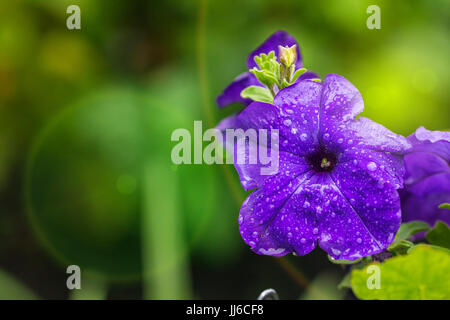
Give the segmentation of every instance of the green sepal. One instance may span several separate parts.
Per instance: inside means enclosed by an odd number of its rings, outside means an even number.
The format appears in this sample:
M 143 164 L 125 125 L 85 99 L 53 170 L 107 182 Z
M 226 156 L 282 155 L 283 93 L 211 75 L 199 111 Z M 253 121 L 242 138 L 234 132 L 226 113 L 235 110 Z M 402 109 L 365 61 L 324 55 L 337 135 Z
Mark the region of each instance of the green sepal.
M 297 70 L 296 70 L 291 80 L 291 84 L 295 82 L 299 77 L 307 71 L 307 69 L 305 68 L 301 68 Z
M 277 76 L 273 73 L 269 71 L 265 70 L 258 70 L 257 68 L 254 68 L 249 71 L 254 74 L 258 80 L 268 88 L 272 88 L 275 83 L 278 87 L 279 85 L 279 81 Z
M 280 90 L 286 87 L 291 85 L 292 83 L 289 82 L 283 79 L 282 83 L 281 84 Z
M 263 87 L 257 86 L 250 86 L 241 91 L 241 97 L 244 98 L 248 98 L 253 100 L 256 101 L 268 103 L 272 103 L 273 101 L 273 97 L 269 89 Z
M 361 262 L 363 258 L 359 258 L 355 260 L 347 260 L 343 259 L 339 260 L 333 259 L 329 254 L 328 257 L 329 261 L 335 264 L 349 265 L 354 264 Z
M 410 241 L 406 240 L 402 240 L 398 242 L 393 246 L 391 246 L 387 249 L 395 256 L 400 255 L 404 255 L 408 253 L 414 246 L 414 245 L 415 244 Z
M 268 53 L 270 54 L 262 54 L 253 58 L 255 62 L 259 68 L 259 69 L 255 67 L 249 71 L 254 74 L 259 81 L 263 84 L 269 88 L 273 88 L 274 84 L 280 87 L 279 78 L 280 80 L 280 63 L 277 61 L 274 50 Z
M 441 203 L 443 204 L 439 205 L 439 208 L 442 209 L 450 209 L 450 203 Z
M 400 242 L 404 240 L 408 240 L 411 236 L 417 233 L 429 230 L 430 226 L 426 223 L 421 221 L 413 221 L 411 222 L 402 224 L 397 232 L 393 242 L 392 243 L 388 248 L 389 252 L 393 248 Z
M 442 222 L 443 221 L 439 221 L 435 224 L 434 228 L 427 232 L 426 237 L 427 241 L 431 244 L 435 246 L 439 246 L 448 249 L 450 249 L 450 230 L 446 223 Z
M 268 55 L 263 53 L 261 55 L 257 56 L 254 57 L 254 60 L 261 70 L 266 70 L 275 71 L 276 68 L 278 68 L 277 65 L 279 66 L 279 64 L 276 59 L 274 51 L 270 51 Z

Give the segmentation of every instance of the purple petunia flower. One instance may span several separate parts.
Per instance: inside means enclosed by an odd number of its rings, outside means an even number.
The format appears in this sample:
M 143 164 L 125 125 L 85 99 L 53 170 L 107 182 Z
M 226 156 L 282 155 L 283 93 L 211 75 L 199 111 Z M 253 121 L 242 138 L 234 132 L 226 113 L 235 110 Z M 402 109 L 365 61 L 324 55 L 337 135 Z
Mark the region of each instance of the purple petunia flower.
M 254 100 L 247 98 L 243 98 L 240 93 L 246 88 L 250 86 L 255 86 L 264 87 L 263 83 L 260 83 L 254 74 L 250 72 L 244 72 L 237 77 L 233 81 L 216 99 L 217 104 L 221 108 L 233 103 L 238 103 L 247 106 Z M 295 70 L 299 69 L 303 67 L 303 63 L 298 44 L 293 37 L 286 32 L 282 31 L 277 31 L 272 35 L 261 45 L 248 56 L 247 61 L 247 66 L 249 70 L 257 66 L 254 58 L 262 54 L 267 54 L 272 51 L 274 52 L 276 57 L 278 58 L 278 54 L 279 46 L 291 46 L 296 45 L 297 58 L 295 64 Z M 317 78 L 317 75 L 311 72 L 304 72 L 296 81 L 300 80 Z M 228 128 L 234 124 L 233 116 L 229 119 L 225 119 L 225 122 L 220 125 L 221 128 L 226 124 Z
M 450 214 L 448 209 L 439 209 L 438 206 L 443 203 L 450 203 L 450 132 L 430 131 L 420 126 L 408 139 L 413 146 L 412 151 L 405 156 L 405 165 L 406 171 L 404 189 L 400 191 L 402 206 L 402 213 L 404 222 L 416 220 L 421 220 L 433 225 L 440 219 L 450 225 Z
M 273 103 L 253 102 L 236 117 L 236 126 L 245 130 L 250 128 L 271 130 L 278 129 L 279 139 L 279 172 L 272 175 L 261 175 L 258 164 L 235 164 L 244 190 L 256 189 L 243 203 L 239 216 L 240 233 L 245 241 L 256 253 L 277 256 L 282 256 L 292 252 L 303 256 L 315 248 L 316 243 L 334 259 L 353 260 L 383 251 L 392 242 L 401 222 L 400 200 L 397 190 L 403 186 L 403 155 L 411 146 L 405 138 L 364 117 L 355 118 L 363 109 L 363 100 L 357 89 L 348 81 L 339 75 L 328 74 L 322 83 L 306 80 L 300 81 L 279 91 L 275 97 Z

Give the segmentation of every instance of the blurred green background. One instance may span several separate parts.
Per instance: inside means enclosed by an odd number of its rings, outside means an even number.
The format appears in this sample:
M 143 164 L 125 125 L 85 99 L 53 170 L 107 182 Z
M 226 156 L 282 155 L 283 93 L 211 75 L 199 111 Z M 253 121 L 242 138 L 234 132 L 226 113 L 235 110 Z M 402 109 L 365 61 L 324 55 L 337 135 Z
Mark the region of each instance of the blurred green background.
M 274 287 L 283 299 L 348 298 L 349 293 L 337 291 L 336 286 L 345 271 L 329 263 L 325 254 L 318 249 L 304 257 L 272 258 L 253 254 L 240 238 L 237 221 L 238 210 L 245 196 L 232 166 L 185 165 L 175 166 L 170 162 L 171 134 L 175 128 L 186 128 L 193 132 L 193 120 L 204 120 L 204 129 L 214 126 L 221 118 L 241 108 L 236 105 L 219 111 L 213 100 L 235 76 L 244 71 L 247 55 L 273 32 L 283 28 L 299 41 L 305 66 L 323 76 L 329 72 L 343 75 L 359 88 L 365 102 L 364 115 L 401 134 L 408 135 L 421 125 L 434 130 L 450 129 L 449 89 L 449 24 L 450 2 L 445 0 L 398 1 L 332 0 L 323 1 L 199 0 L 134 1 L 18 0 L 0 2 L 0 298 L 85 299 L 127 298 L 162 299 L 194 298 L 207 299 L 254 299 L 264 289 Z M 82 272 L 82 290 L 69 291 L 66 286 L 66 267 L 71 264 L 80 265 Z M 381 30 L 370 30 L 366 28 L 367 6 L 377 4 L 381 9 Z M 66 8 L 73 3 L 81 7 L 81 30 L 68 30 Z

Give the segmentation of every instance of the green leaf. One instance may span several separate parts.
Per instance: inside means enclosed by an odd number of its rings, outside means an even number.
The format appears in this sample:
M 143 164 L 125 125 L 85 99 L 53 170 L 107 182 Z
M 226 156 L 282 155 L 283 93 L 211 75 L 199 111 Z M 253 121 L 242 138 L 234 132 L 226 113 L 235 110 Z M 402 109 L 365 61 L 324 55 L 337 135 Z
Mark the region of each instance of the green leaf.
M 295 82 L 299 77 L 307 71 L 307 69 L 305 68 L 301 68 L 296 71 L 295 72 L 292 78 L 291 83 Z
M 383 263 L 372 263 L 361 270 L 353 269 L 351 279 L 351 286 L 356 296 L 361 299 L 372 299 L 389 300 L 393 299 L 406 300 L 431 299 L 450 299 L 450 278 L 447 271 L 450 270 L 450 253 L 444 249 L 440 249 L 432 246 L 422 244 L 414 247 L 408 255 L 397 256 L 387 260 Z M 378 282 L 379 286 L 374 285 Z
M 265 88 L 258 86 L 250 86 L 241 91 L 241 97 L 246 98 L 253 99 L 251 100 L 269 103 L 273 103 L 273 97 L 269 90 Z
M 411 222 L 402 224 L 399 229 L 391 245 L 389 246 L 388 250 L 390 250 L 394 249 L 397 244 L 404 240 L 408 240 L 411 236 L 417 233 L 429 230 L 430 226 L 426 223 L 421 221 L 413 221 Z
M 340 290 L 344 289 L 348 289 L 351 288 L 351 272 L 347 273 L 338 285 L 337 288 Z
M 254 68 L 249 71 L 254 74 L 258 80 L 260 82 L 266 86 L 266 87 L 271 88 L 275 84 L 279 87 L 279 83 L 278 76 L 274 73 L 270 71 L 264 70 L 258 70 L 257 68 Z
M 329 261 L 335 264 L 341 264 L 346 265 L 359 263 L 364 258 L 360 258 L 355 260 L 344 260 L 346 259 L 338 260 L 334 259 L 330 256 L 328 254 L 328 257 Z
M 339 274 L 332 270 L 324 270 L 317 275 L 306 289 L 302 294 L 300 298 L 302 300 L 340 300 L 344 298 L 345 292 L 338 289 L 338 286 L 340 278 Z
M 395 255 L 402 255 L 407 253 L 414 245 L 413 243 L 408 240 L 411 236 L 420 232 L 426 231 L 430 229 L 429 225 L 427 223 L 420 221 L 411 221 L 413 222 L 406 223 L 401 225 L 392 244 L 387 249 Z
M 441 203 L 443 204 L 439 205 L 439 208 L 442 209 L 450 209 L 450 203 Z
M 366 256 L 368 257 L 363 257 L 354 261 L 355 262 L 351 267 L 353 269 L 361 269 L 363 268 L 372 261 L 372 256 Z M 351 282 L 350 284 L 351 275 L 351 271 L 346 274 L 336 288 L 340 289 L 338 290 L 351 288 Z M 353 261 L 343 260 L 334 260 L 329 256 L 328 255 L 329 260 L 334 263 L 339 264 L 341 263 L 339 262 L 344 262 L 343 264 L 348 264 L 345 262 L 353 262 Z
M 270 54 L 263 54 L 254 57 L 254 62 L 258 65 L 259 69 L 255 67 L 249 71 L 255 75 L 259 82 L 260 82 L 269 88 L 272 88 L 275 84 L 280 88 L 280 63 L 277 61 L 274 50 L 268 53 Z
M 450 230 L 446 223 L 442 222 L 443 221 L 438 221 L 432 230 L 431 230 L 426 234 L 426 238 L 427 240 L 430 244 L 450 249 Z
M 402 255 L 406 254 L 414 247 L 414 243 L 410 242 L 412 241 L 404 240 L 402 240 L 398 242 L 393 246 L 388 248 L 391 253 L 396 256 L 397 255 Z
M 39 299 L 30 289 L 20 282 L 15 278 L 2 270 L 0 270 L 0 300 L 30 300 Z

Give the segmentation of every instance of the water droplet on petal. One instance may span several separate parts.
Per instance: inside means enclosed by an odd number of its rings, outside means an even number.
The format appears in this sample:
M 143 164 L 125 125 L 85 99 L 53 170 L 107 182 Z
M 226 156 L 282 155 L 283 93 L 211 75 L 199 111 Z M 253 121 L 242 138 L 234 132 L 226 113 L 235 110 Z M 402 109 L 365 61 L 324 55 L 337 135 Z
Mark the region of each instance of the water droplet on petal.
M 377 166 L 375 162 L 369 162 L 367 165 L 367 169 L 371 171 L 375 171 L 377 168 Z
M 302 141 L 306 141 L 307 139 L 307 134 L 306 133 L 302 133 L 300 136 L 300 138 Z
M 340 250 L 333 248 L 331 249 L 333 254 L 336 256 L 340 256 L 341 252 Z

